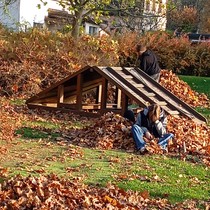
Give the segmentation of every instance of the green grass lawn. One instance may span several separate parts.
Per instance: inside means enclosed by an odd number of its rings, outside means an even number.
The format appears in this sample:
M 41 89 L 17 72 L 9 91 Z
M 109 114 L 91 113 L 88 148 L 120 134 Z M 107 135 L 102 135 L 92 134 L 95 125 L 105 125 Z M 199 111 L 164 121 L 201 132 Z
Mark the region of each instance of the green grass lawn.
M 141 192 L 145 190 L 149 192 L 150 196 L 156 198 L 168 198 L 172 203 L 181 202 L 187 199 L 193 199 L 206 200 L 210 192 L 210 169 L 203 165 L 198 161 L 194 160 L 195 164 L 189 161 L 180 161 L 179 157 L 175 158 L 165 156 L 151 155 L 142 156 L 131 153 L 127 153 L 122 151 L 106 150 L 100 150 L 87 148 L 83 148 L 76 146 L 56 143 L 52 140 L 39 139 L 37 140 L 28 139 L 26 140 L 21 139 L 14 141 L 6 155 L 0 155 L 1 166 L 8 169 L 8 176 L 11 177 L 17 174 L 25 176 L 31 175 L 35 176 L 53 173 L 66 178 L 71 179 L 75 177 L 80 177 L 85 184 L 101 186 L 105 186 L 109 181 L 126 190 L 133 190 Z M 1 142 L 1 146 L 5 146 L 6 142 Z
M 203 77 L 193 76 L 189 76 L 179 75 L 179 78 L 188 83 L 192 89 L 200 93 L 205 93 L 208 97 L 210 100 L 210 77 Z
M 188 84 L 189 84 L 192 89 L 199 93 L 203 93 L 207 95 L 210 100 L 210 77 L 206 77 L 190 76 L 179 75 L 179 78 L 186 82 Z M 210 106 L 209 108 L 197 107 L 198 108 L 194 108 L 203 115 L 205 116 L 208 121 L 208 124 L 210 124 Z

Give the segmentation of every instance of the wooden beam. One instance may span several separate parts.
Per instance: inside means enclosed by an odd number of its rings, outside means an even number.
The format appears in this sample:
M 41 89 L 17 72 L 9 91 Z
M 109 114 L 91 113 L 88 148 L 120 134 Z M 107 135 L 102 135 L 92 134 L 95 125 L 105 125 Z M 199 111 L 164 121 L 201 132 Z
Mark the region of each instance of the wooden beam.
M 117 99 L 117 108 L 121 108 L 121 104 L 122 92 L 119 88 L 118 90 Z
M 127 95 L 123 92 L 122 93 L 122 104 L 121 115 L 123 116 L 126 110 L 127 110 L 128 104 L 128 99 L 129 99 Z
M 104 78 L 102 80 L 102 90 L 101 105 L 101 109 L 106 109 L 107 98 L 108 86 L 108 80 Z
M 83 81 L 83 92 L 85 90 L 92 89 L 90 88 L 95 87 L 101 83 L 101 77 L 100 79 L 96 79 L 92 81 L 86 82 L 84 83 Z M 76 85 L 72 86 L 65 86 L 64 92 L 75 91 L 76 89 Z
M 58 93 L 57 93 L 58 95 L 57 100 L 58 98 L 57 102 L 57 106 L 58 108 L 60 104 L 64 102 L 64 85 L 59 85 L 58 88 Z
M 82 108 L 82 87 L 83 77 L 81 73 L 77 75 L 77 86 L 76 97 L 77 95 L 76 100 L 76 108 L 77 110 L 81 110 Z
M 81 111 L 68 109 L 62 108 L 52 107 L 48 107 L 40 105 L 29 104 L 29 103 L 27 104 L 30 109 L 43 109 L 48 110 L 52 111 L 50 110 L 61 111 L 67 113 L 73 113 L 84 116 L 91 117 L 99 117 L 101 114 L 97 112 L 86 112 L 82 110 Z
M 58 98 L 57 100 L 57 96 L 53 96 L 55 97 L 51 97 L 42 99 L 35 100 L 31 102 L 28 103 L 40 104 L 49 103 L 53 103 L 57 104 Z
M 76 103 L 68 104 L 70 103 L 64 103 L 60 104 L 59 108 L 64 108 L 76 110 L 76 105 L 77 107 Z
M 102 85 L 100 84 L 97 88 L 96 92 L 96 96 L 97 98 L 96 99 L 96 103 L 101 103 L 102 93 Z

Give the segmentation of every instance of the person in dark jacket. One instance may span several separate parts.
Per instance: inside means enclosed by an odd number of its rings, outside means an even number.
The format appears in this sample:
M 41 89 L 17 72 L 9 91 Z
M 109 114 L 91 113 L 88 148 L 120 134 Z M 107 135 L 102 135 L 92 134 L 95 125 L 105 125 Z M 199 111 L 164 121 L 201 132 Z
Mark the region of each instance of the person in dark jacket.
M 160 78 L 160 74 L 161 68 L 159 66 L 158 60 L 156 55 L 155 54 L 152 50 L 147 49 L 147 47 L 143 45 L 137 45 L 136 48 L 137 55 L 139 60 L 140 60 L 140 64 L 139 66 L 141 70 L 142 70 L 155 80 L 156 80 L 158 83 Z
M 175 136 L 171 133 L 167 133 L 166 129 L 167 121 L 167 117 L 164 112 L 164 111 L 160 106 L 156 104 L 153 104 L 145 108 L 137 114 L 137 118 L 133 125 L 131 130 L 132 132 L 133 138 L 135 142 L 136 148 L 141 154 L 143 154 L 147 151 L 146 148 L 146 143 L 142 137 L 146 137 L 148 140 L 152 140 L 154 138 L 158 138 L 158 143 L 161 147 L 163 150 L 167 150 L 168 141 Z M 133 116 L 129 111 L 129 114 L 124 116 L 129 119 L 131 117 L 130 121 L 133 121 Z

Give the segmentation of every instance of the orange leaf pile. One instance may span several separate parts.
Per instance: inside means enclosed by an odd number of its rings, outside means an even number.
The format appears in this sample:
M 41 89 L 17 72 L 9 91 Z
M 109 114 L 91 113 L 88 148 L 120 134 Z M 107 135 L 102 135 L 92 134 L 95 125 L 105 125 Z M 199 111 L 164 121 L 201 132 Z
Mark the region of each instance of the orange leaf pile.
M 161 72 L 160 84 L 171 92 L 175 95 L 180 99 L 187 103 L 189 105 L 193 107 L 201 106 L 204 107 L 210 107 L 210 102 L 208 98 L 205 94 L 200 94 L 195 91 L 193 91 L 189 85 L 185 82 L 182 80 L 180 80 L 178 76 L 171 71 L 163 70 Z
M 82 146 L 90 147 L 94 147 L 102 149 L 119 149 L 129 151 L 134 151 L 135 147 L 133 139 L 131 133 L 131 123 L 121 116 L 110 112 L 105 114 L 93 124 L 83 129 L 78 130 L 74 132 L 69 133 L 70 137 L 73 134 L 72 143 Z M 203 124 L 197 124 L 193 121 L 182 117 L 176 118 L 169 116 L 168 121 L 168 132 L 174 133 L 175 137 L 174 140 L 170 142 L 169 148 L 169 152 L 177 154 L 184 153 L 202 156 L 203 159 L 206 164 L 210 165 L 210 155 L 209 151 L 210 145 L 210 129 L 207 125 Z M 147 141 L 149 152 L 152 153 L 161 154 L 163 152 L 157 143 L 157 141 Z M 183 150 L 183 143 L 186 147 L 186 151 Z
M 0 185 L 0 209 L 38 209 L 42 210 L 59 209 L 84 209 L 92 210 L 99 209 L 110 210 L 127 209 L 131 210 L 144 209 L 172 209 L 176 210 L 184 208 L 187 209 L 197 209 L 196 207 L 199 203 L 199 201 L 187 201 L 173 205 L 169 203 L 167 199 L 154 199 L 150 198 L 148 191 L 139 192 L 131 191 L 126 191 L 115 186 L 116 185 L 109 184 L 104 188 L 98 188 L 91 186 L 84 185 L 76 179 L 71 181 L 60 178 L 53 174 L 47 176 L 33 177 L 28 177 L 24 178 L 19 175 L 7 181 Z M 208 202 L 202 202 L 202 205 L 208 207 Z

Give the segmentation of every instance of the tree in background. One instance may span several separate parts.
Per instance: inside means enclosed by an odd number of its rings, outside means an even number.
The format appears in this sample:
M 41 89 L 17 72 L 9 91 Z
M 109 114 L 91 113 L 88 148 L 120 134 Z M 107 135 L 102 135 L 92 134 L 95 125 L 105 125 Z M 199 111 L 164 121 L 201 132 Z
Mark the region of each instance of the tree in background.
M 72 24 L 72 36 L 76 38 L 77 37 L 79 36 L 79 29 L 82 23 L 82 22 L 85 18 L 94 20 L 94 22 L 99 23 L 100 23 L 102 15 L 103 16 L 118 11 L 125 11 L 130 9 L 134 7 L 136 1 L 134 0 L 123 0 L 119 1 L 105 0 L 56 0 L 58 3 L 60 5 L 71 13 L 73 17 Z M 45 4 L 47 3 L 43 0 L 40 1 Z
M 143 18 L 157 20 L 162 16 L 166 14 L 156 14 L 153 10 L 151 14 L 144 15 L 144 11 L 145 5 L 149 2 L 152 6 L 160 4 L 163 8 L 162 0 L 154 0 L 156 1 L 148 0 L 90 0 L 56 0 L 60 6 L 61 5 L 64 9 L 69 11 L 73 18 L 72 22 L 70 23 L 72 26 L 72 30 L 71 32 L 73 37 L 79 37 L 79 30 L 83 20 L 87 19 L 87 20 L 91 18 L 95 23 L 99 24 L 104 18 L 110 25 L 110 21 L 120 28 L 124 27 L 125 28 L 131 31 L 136 31 L 141 32 L 144 23 Z M 46 3 L 44 0 L 40 0 L 45 4 Z
M 210 0 L 206 0 L 203 8 L 202 8 L 200 20 L 199 27 L 199 32 L 202 33 L 210 33 L 210 6 L 209 6 L 210 4 Z
M 12 4 L 18 0 L 1 0 L 0 3 L 0 7 L 5 9 L 5 12 L 7 10 L 7 6 L 11 5 Z
M 183 8 L 176 8 L 170 12 L 170 13 L 168 17 L 168 21 L 172 22 L 171 23 L 171 28 L 174 29 L 178 28 L 179 27 L 185 32 L 192 32 L 197 30 L 198 20 L 199 22 L 197 10 L 195 7 L 190 7 L 186 6 Z
M 170 30 L 174 30 L 178 27 L 180 27 L 186 32 L 192 32 L 207 33 L 209 30 L 209 25 L 210 11 L 209 7 L 210 1 L 208 0 L 170 0 L 170 2 L 167 15 L 167 28 Z
M 193 32 L 197 31 L 197 28 L 199 20 L 198 11 L 196 5 L 196 0 L 191 0 L 184 2 L 186 1 L 180 0 L 171 0 L 167 10 L 167 29 L 172 30 L 176 30 L 178 27 L 179 29 L 181 28 L 183 32 Z

